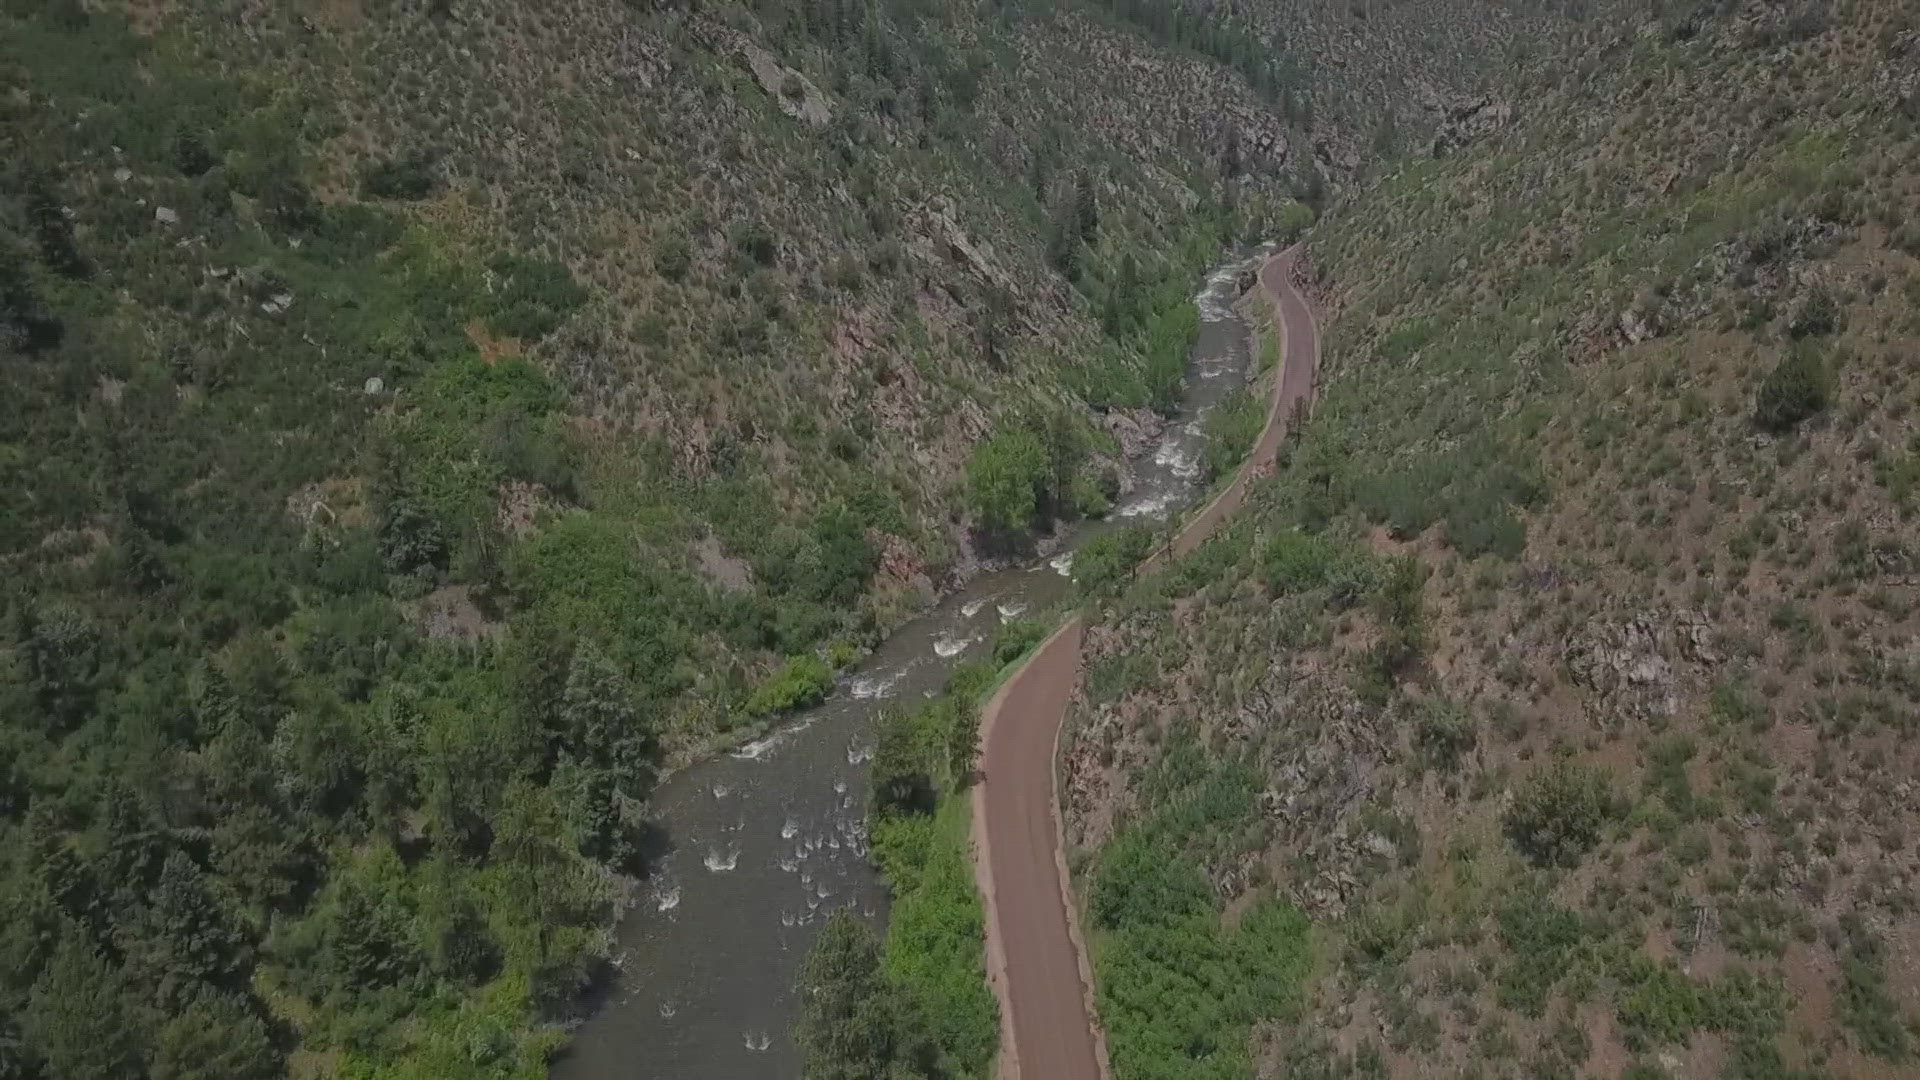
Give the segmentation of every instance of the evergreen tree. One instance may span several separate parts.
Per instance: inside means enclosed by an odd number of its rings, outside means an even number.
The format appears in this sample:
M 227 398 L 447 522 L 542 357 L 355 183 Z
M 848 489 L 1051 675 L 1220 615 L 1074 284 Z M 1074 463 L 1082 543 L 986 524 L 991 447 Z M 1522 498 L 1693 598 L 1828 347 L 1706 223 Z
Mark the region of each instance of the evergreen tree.
M 171 1013 L 195 997 L 205 985 L 233 990 L 243 988 L 254 957 L 252 943 L 222 901 L 213 894 L 199 867 L 184 853 L 176 851 L 168 855 L 149 900 L 116 926 L 113 940 L 125 958 L 128 975 L 137 983 L 153 992 L 158 1003 Z
M 184 1010 L 166 1020 L 156 1031 L 148 1065 L 148 1080 L 268 1080 L 285 1074 L 282 1056 L 275 1050 L 268 1028 L 244 998 L 232 994 L 207 992 L 198 995 Z
M 24 1029 L 54 1078 L 80 1080 L 113 1080 L 140 1077 L 140 1043 L 127 1004 L 120 974 L 99 955 L 80 926 L 69 923 L 53 956 L 33 988 L 24 1019 Z

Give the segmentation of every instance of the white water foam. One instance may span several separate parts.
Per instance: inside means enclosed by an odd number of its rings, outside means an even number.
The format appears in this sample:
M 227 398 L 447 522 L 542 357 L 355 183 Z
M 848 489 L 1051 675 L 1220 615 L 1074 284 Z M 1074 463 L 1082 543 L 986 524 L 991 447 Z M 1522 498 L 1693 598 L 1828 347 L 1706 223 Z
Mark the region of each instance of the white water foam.
M 1019 616 L 1028 610 L 1028 603 L 1020 601 L 997 605 L 996 610 L 1003 623 Z
M 780 835 L 782 839 L 791 839 L 798 833 L 799 825 L 798 821 L 791 815 L 787 815 L 782 826 Z
M 659 1012 L 662 1017 L 670 1019 L 676 1014 L 677 1010 L 676 1006 L 672 1002 L 664 1001 L 659 1005 Z
M 844 794 L 847 789 L 846 781 L 843 779 L 836 779 L 833 784 L 833 788 L 836 793 Z
M 712 795 L 716 799 L 721 799 L 726 797 L 731 794 L 731 790 L 726 784 L 716 783 L 711 786 Z
M 1048 560 L 1048 565 L 1062 576 L 1070 576 L 1075 554 L 1069 551 L 1057 555 Z
M 736 868 L 739 857 L 739 852 L 737 848 L 729 848 L 724 853 L 717 849 L 710 849 L 703 861 L 704 866 L 711 872 L 730 872 Z
M 1157 494 L 1147 495 L 1126 504 L 1116 511 L 1117 516 L 1127 518 L 1146 516 L 1163 517 L 1177 499 L 1177 493 L 1172 491 L 1164 491 Z
M 964 617 L 970 619 L 977 615 L 987 602 L 987 599 L 984 598 L 971 601 L 962 606 L 961 611 Z
M 781 914 L 781 924 L 786 927 L 791 927 L 795 925 L 796 919 L 793 913 L 789 911 L 783 911 Z
M 677 887 L 663 887 L 656 890 L 655 895 L 656 910 L 665 913 L 678 907 L 681 897 L 681 890 Z
M 1200 448 L 1183 440 L 1168 439 L 1160 444 L 1155 453 L 1154 464 L 1169 468 L 1176 477 L 1190 479 L 1198 475 L 1200 456 Z
M 950 658 L 957 655 L 979 640 L 977 636 L 961 637 L 950 634 L 944 634 L 935 640 L 933 647 L 936 654 L 942 658 Z
M 848 685 L 848 690 L 852 697 L 863 700 L 868 699 L 885 698 L 891 696 L 895 687 L 914 664 L 910 663 L 901 669 L 891 672 L 873 674 L 853 679 Z
M 764 1052 L 769 1048 L 771 1041 L 770 1036 L 765 1032 L 755 1032 L 749 1031 L 744 1034 L 744 1044 L 747 1049 L 754 1052 Z
M 871 759 L 875 748 L 856 739 L 849 743 L 846 756 L 849 765 L 858 765 Z
M 812 725 L 814 718 L 810 716 L 798 723 L 786 728 L 772 732 L 760 739 L 748 743 L 733 751 L 730 756 L 738 759 L 751 760 L 760 760 L 792 735 L 805 731 Z
M 784 857 L 776 858 L 776 865 L 783 871 L 789 873 L 795 873 L 798 867 L 798 863 L 796 859 Z
M 1209 275 L 1203 288 L 1194 296 L 1193 300 L 1202 320 L 1210 322 L 1233 318 L 1231 306 L 1234 295 L 1232 287 L 1243 267 L 1240 263 L 1219 268 Z

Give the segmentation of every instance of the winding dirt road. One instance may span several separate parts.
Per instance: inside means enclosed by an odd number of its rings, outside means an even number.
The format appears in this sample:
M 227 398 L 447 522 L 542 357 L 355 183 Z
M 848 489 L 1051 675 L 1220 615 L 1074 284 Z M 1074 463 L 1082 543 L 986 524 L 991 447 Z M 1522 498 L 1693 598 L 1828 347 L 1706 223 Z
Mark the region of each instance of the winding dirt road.
M 1000 1080 L 1103 1080 L 1110 1075 L 1106 1044 L 1093 1007 L 1091 971 L 1069 892 L 1056 791 L 1055 763 L 1058 737 L 1080 673 L 1084 620 L 1076 613 L 1042 644 L 986 705 L 982 719 L 982 780 L 974 788 L 972 808 L 976 871 L 987 909 L 987 969 L 1001 1009 Z M 1318 333 L 1307 304 L 1294 285 L 1298 246 L 1274 255 L 1261 267 L 1260 280 L 1276 310 L 1283 335 L 1283 358 L 1264 425 L 1255 446 L 1228 486 L 1187 522 L 1168 547 L 1175 556 L 1193 550 L 1243 504 L 1249 483 L 1274 459 L 1296 404 L 1310 395 L 1319 359 Z M 1165 548 L 1147 561 L 1149 567 L 1167 556 Z

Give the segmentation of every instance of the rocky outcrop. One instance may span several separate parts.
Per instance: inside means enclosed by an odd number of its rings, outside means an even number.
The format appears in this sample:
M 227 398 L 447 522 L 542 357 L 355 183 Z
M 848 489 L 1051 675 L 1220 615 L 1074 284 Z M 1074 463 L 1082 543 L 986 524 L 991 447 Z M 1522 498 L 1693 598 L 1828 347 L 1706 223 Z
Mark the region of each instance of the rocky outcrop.
M 1479 97 L 1454 103 L 1444 107 L 1430 147 L 1431 156 L 1443 157 L 1470 143 L 1503 129 L 1513 121 L 1513 110 L 1511 104 L 1488 97 Z
M 1708 667 L 1721 661 L 1711 623 L 1702 612 L 1682 609 L 1670 612 L 1645 612 L 1620 622 L 1594 624 L 1568 638 L 1563 648 L 1563 661 L 1576 684 L 1594 692 L 1601 700 L 1630 714 L 1642 716 L 1671 716 L 1677 708 L 1676 679 L 1682 665 Z

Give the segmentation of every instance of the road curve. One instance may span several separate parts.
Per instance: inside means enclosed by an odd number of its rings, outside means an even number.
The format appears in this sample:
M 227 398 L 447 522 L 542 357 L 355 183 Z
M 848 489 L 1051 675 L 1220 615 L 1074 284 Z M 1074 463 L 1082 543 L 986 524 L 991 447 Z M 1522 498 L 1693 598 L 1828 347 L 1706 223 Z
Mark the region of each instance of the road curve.
M 1076 613 L 1047 639 L 984 707 L 982 718 L 982 770 L 972 801 L 975 869 L 986 907 L 988 976 L 1001 1006 L 1000 1080 L 1104 1080 L 1111 1075 L 1105 1042 L 1093 1005 L 1091 971 L 1070 895 L 1056 788 L 1057 741 L 1079 676 L 1084 622 Z M 1184 525 L 1169 546 L 1175 556 L 1193 550 L 1242 505 L 1250 481 L 1274 460 L 1296 405 L 1310 396 L 1319 359 L 1319 341 L 1311 312 L 1294 284 L 1299 246 L 1273 255 L 1260 269 L 1260 280 L 1274 306 L 1284 342 L 1282 367 L 1274 381 L 1267 418 L 1254 447 L 1230 483 Z M 1147 561 L 1152 566 L 1168 554 L 1165 548 Z

